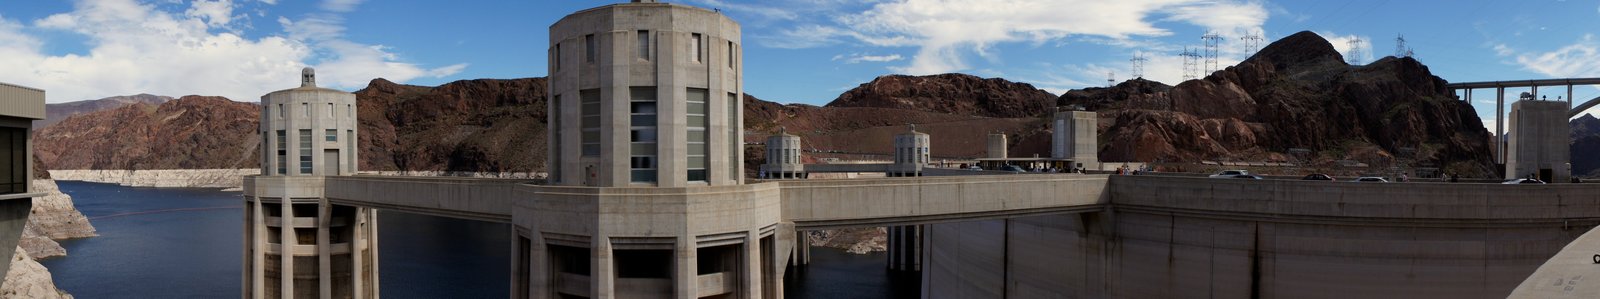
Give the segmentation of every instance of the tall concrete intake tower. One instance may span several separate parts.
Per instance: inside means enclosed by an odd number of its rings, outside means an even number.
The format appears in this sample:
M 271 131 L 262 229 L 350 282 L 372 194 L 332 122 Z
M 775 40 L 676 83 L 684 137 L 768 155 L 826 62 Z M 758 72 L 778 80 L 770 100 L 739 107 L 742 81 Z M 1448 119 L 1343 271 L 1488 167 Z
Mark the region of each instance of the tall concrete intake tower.
M 247 179 L 244 194 L 246 200 L 243 235 L 247 242 L 244 251 L 243 298 L 378 298 L 377 279 L 376 215 L 373 209 L 331 204 L 324 194 L 324 176 L 354 175 L 356 168 L 356 97 L 352 93 L 317 87 L 313 68 L 302 70 L 301 87 L 269 93 L 261 98 L 260 126 L 262 175 Z
M 716 11 L 651 1 L 635 1 L 578 11 L 550 26 L 549 67 L 549 183 L 532 191 L 535 201 L 518 202 L 512 216 L 515 229 L 513 296 L 517 298 L 780 298 L 782 293 L 781 277 L 794 237 L 793 224 L 782 222 L 777 184 L 744 184 L 742 112 L 741 30 L 739 24 Z

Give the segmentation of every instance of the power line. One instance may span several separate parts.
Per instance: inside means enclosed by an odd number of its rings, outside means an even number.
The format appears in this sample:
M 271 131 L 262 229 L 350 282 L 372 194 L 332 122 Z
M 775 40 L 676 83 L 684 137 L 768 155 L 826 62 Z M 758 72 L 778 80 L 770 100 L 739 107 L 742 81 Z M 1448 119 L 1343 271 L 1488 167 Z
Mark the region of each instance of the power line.
M 1247 31 L 1245 35 L 1241 39 L 1243 42 L 1245 49 L 1245 56 L 1248 57 L 1252 56 L 1260 49 L 1260 44 L 1265 40 L 1261 33 Z
M 1205 69 L 1203 73 L 1204 75 L 1208 75 L 1218 70 L 1218 44 L 1223 40 L 1222 36 L 1212 32 L 1209 32 L 1201 37 L 1205 46 Z
M 1183 81 L 1193 80 L 1197 78 L 1197 62 L 1201 56 L 1196 51 L 1186 46 L 1184 50 L 1180 55 L 1183 59 Z
M 1359 36 L 1355 36 L 1354 38 L 1346 42 L 1349 48 L 1347 60 L 1350 65 L 1362 65 L 1364 62 L 1361 48 L 1364 42 Z
M 1130 59 L 1132 66 L 1132 78 L 1142 78 L 1144 73 L 1143 70 L 1143 65 L 1148 59 L 1144 57 L 1143 52 L 1137 52 L 1134 58 Z
M 1414 53 L 1412 49 L 1408 46 L 1405 38 L 1402 33 L 1402 35 L 1397 36 L 1396 41 L 1395 52 L 1394 56 L 1398 58 L 1399 57 L 1411 57 Z

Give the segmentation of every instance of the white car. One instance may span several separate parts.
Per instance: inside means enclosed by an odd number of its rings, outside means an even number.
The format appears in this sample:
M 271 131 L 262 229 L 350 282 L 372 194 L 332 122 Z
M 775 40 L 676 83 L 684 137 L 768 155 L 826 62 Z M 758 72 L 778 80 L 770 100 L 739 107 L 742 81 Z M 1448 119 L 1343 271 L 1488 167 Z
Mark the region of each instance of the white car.
M 1249 175 L 1249 172 L 1246 170 L 1225 170 L 1209 176 L 1211 178 L 1235 178 L 1241 175 Z
M 1503 184 L 1547 184 L 1544 182 L 1536 179 L 1522 178 L 1517 179 L 1513 179 L 1501 183 Z
M 1389 181 L 1382 177 L 1360 177 L 1352 181 L 1356 182 L 1389 182 Z

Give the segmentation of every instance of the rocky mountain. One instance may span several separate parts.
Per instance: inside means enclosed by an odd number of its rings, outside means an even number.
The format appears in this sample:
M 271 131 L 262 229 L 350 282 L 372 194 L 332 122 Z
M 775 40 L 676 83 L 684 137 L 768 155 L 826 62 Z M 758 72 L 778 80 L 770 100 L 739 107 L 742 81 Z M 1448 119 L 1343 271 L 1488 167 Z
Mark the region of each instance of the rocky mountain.
M 1585 114 L 1569 122 L 1572 139 L 1570 147 L 1572 174 L 1576 176 L 1582 176 L 1593 177 L 1600 176 L 1600 157 L 1590 153 L 1600 153 L 1600 120 L 1590 114 Z
M 174 99 L 170 97 L 147 94 L 137 94 L 139 95 L 119 96 L 111 97 L 95 100 L 88 100 L 46 105 L 46 118 L 35 123 L 35 128 L 42 128 L 60 122 L 70 116 L 117 108 L 133 104 L 141 103 L 154 105 L 158 105 Z
M 1100 112 L 1101 138 L 1100 159 L 1110 161 L 1126 160 L 1199 162 L 1203 160 L 1286 161 L 1293 159 L 1288 153 L 1291 148 L 1311 149 L 1310 164 L 1327 165 L 1337 160 L 1354 160 L 1384 167 L 1409 156 L 1420 166 L 1432 165 L 1453 173 L 1486 174 L 1491 168 L 1487 133 L 1470 104 L 1455 99 L 1444 86 L 1445 81 L 1431 74 L 1426 66 L 1412 58 L 1387 57 L 1363 66 L 1348 66 L 1329 42 L 1313 32 L 1301 32 L 1274 42 L 1238 65 L 1170 87 L 1154 82 L 1140 80 L 1128 81 L 1110 88 L 1093 88 L 1071 91 L 1058 98 L 1058 105 L 1078 105 Z
M 359 106 L 359 137 L 361 170 L 432 170 L 498 172 L 526 172 L 543 170 L 546 154 L 546 78 L 525 78 L 508 80 L 488 79 L 457 81 L 435 87 L 403 85 L 380 79 L 373 80 L 368 87 L 356 92 Z
M 999 78 L 984 78 L 963 74 L 941 74 L 928 76 L 887 75 L 874 79 L 842 94 L 826 106 L 831 108 L 844 107 L 869 107 L 1000 118 L 1012 118 L 1036 116 L 1049 111 L 1052 101 L 1056 96 L 1046 91 L 1038 89 L 1029 84 L 1009 81 Z
M 72 116 L 54 125 L 34 131 L 35 151 L 40 161 L 50 169 L 186 169 L 257 168 L 257 148 L 261 139 L 256 135 L 259 106 L 253 103 L 235 102 L 221 97 L 188 96 L 160 104 L 136 103 L 113 109 Z

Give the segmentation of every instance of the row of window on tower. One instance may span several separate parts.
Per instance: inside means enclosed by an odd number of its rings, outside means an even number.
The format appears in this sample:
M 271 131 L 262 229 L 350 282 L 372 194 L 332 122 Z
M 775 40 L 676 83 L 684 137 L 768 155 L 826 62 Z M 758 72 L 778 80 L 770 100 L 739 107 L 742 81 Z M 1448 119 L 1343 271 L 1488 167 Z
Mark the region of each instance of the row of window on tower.
M 644 183 L 656 182 L 658 167 L 658 87 L 652 86 L 629 87 L 629 114 L 627 126 L 629 130 L 629 146 L 630 181 Z M 709 181 L 710 117 L 714 114 L 709 101 L 709 90 L 701 88 L 686 88 L 686 112 L 685 139 L 686 177 L 688 181 Z M 600 157 L 602 146 L 602 118 L 600 89 L 579 90 L 580 156 L 589 157 Z M 727 116 L 728 125 L 739 125 L 737 95 L 729 92 L 726 106 L 719 112 Z M 560 113 L 552 113 L 553 132 L 555 157 L 561 157 L 562 142 Z M 730 129 L 728 134 L 729 152 L 737 162 L 738 131 Z M 558 176 L 561 172 L 560 163 L 552 166 L 552 174 Z M 561 95 L 554 95 L 552 101 L 559 108 L 562 102 Z M 737 163 L 729 163 L 729 173 L 738 173 Z
M 302 113 L 304 117 L 313 117 L 313 112 L 312 105 L 309 103 L 300 103 Z M 282 119 L 286 117 L 287 111 L 285 104 L 278 104 L 276 108 L 277 113 L 275 113 L 277 119 Z M 336 106 L 332 103 L 326 103 L 326 116 L 331 118 L 336 116 Z M 353 104 L 347 104 L 345 109 L 347 117 L 355 117 Z
M 309 129 L 302 129 L 297 132 L 298 149 L 297 153 L 299 157 L 297 174 L 314 174 L 312 139 L 314 139 L 313 131 Z M 264 143 L 267 139 L 275 139 L 276 168 L 274 173 L 280 175 L 288 174 L 288 151 L 289 147 L 287 143 L 289 135 L 287 130 L 276 130 L 272 137 L 266 136 L 267 132 L 263 132 Z M 338 149 L 329 147 L 324 149 L 324 163 L 325 169 L 324 174 L 339 174 L 340 160 Z M 323 141 L 335 143 L 339 141 L 339 132 L 335 129 L 326 129 L 323 133 Z M 347 148 L 354 149 L 354 138 L 346 138 Z M 346 130 L 347 136 L 354 136 L 354 130 Z
M 636 59 L 644 61 L 652 60 L 654 44 L 650 30 L 636 30 L 635 37 Z M 703 63 L 707 57 L 705 49 L 708 44 L 703 34 L 697 33 L 691 33 L 686 56 L 689 61 L 695 63 Z M 597 62 L 600 58 L 598 41 L 595 34 L 588 34 L 583 37 L 583 62 L 591 64 Z M 563 43 L 557 43 L 551 48 L 552 67 L 554 71 L 560 71 L 562 64 Z M 736 44 L 732 41 L 726 41 L 726 66 L 731 69 L 736 66 Z

